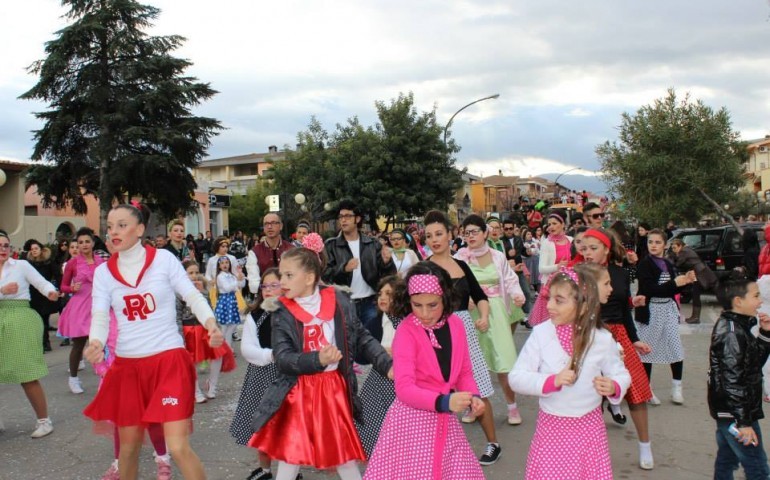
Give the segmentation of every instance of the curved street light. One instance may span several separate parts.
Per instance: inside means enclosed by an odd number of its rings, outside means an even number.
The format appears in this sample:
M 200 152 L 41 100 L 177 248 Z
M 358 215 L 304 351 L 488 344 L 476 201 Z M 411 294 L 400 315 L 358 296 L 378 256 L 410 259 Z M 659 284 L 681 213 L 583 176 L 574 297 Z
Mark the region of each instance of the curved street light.
M 444 129 L 443 140 L 446 146 L 447 136 L 447 132 L 454 118 L 462 111 L 468 107 L 485 100 L 496 99 L 500 97 L 500 94 L 494 94 L 474 101 L 464 106 L 458 110 L 451 116 Z

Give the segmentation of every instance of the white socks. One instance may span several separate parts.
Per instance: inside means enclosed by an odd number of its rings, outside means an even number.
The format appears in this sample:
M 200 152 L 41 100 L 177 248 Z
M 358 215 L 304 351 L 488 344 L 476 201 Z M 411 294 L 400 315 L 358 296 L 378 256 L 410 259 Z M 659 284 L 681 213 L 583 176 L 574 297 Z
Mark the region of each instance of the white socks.
M 517 403 L 515 402 L 512 403 L 507 405 L 508 410 L 514 409 L 517 408 Z
M 275 480 L 295 480 L 300 470 L 300 465 L 295 465 L 289 464 L 279 460 L 277 470 L 275 477 L 274 476 Z
M 622 410 L 620 405 L 617 405 L 610 403 L 610 409 L 613 415 L 615 415 L 622 414 Z
M 341 480 L 361 480 L 362 478 L 356 461 L 351 461 L 337 467 L 337 472 Z M 275 480 L 295 480 L 300 470 L 300 466 L 286 463 L 282 461 L 279 461 L 277 471 L 275 476 Z
M 639 453 L 640 461 L 644 461 L 651 462 L 653 461 L 653 457 L 651 447 L 651 442 L 639 442 Z
M 673 386 L 677 386 L 681 387 L 682 383 L 682 380 L 672 380 L 672 384 Z
M 347 463 L 337 467 L 337 472 L 341 480 L 362 480 L 361 474 L 358 468 L 356 461 L 351 461 Z

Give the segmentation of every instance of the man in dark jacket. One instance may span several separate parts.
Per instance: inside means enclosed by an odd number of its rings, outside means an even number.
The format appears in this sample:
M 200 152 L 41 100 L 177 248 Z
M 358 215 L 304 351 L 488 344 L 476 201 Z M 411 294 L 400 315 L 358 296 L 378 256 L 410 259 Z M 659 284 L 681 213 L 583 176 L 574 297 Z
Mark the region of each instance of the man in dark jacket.
M 322 278 L 326 283 L 350 287 L 352 291 L 351 297 L 356 306 L 357 313 L 361 322 L 379 342 L 382 338 L 382 326 L 377 314 L 376 303 L 377 286 L 381 278 L 397 273 L 392 257 L 392 251 L 388 248 L 383 248 L 378 240 L 366 235 L 360 235 L 358 227 L 362 219 L 354 203 L 343 199 L 338 206 L 338 223 L 340 230 L 339 235 L 326 240 L 325 247 L 327 258 L 327 265 Z
M 745 278 L 732 278 L 721 285 L 718 292 L 718 299 L 725 309 L 715 325 L 712 334 L 709 360 L 710 366 L 708 378 L 708 401 L 710 413 L 717 423 L 716 435 L 718 450 L 715 462 L 714 479 L 732 479 L 734 470 L 743 465 L 747 479 L 766 479 L 770 477 L 766 454 L 761 441 L 762 437 L 758 420 L 764 418 L 762 407 L 763 384 L 762 368 L 770 353 L 770 316 L 759 312 L 760 329 L 757 338 L 750 331 L 757 321 L 756 317 L 761 300 L 757 283 Z M 729 428 L 734 425 L 738 433 Z

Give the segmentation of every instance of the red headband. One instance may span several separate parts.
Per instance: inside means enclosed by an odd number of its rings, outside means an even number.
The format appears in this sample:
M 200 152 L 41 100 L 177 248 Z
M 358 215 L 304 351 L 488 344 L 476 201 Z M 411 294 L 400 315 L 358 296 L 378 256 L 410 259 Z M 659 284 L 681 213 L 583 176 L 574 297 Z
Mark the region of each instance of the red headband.
M 583 237 L 592 237 L 598 240 L 603 244 L 609 249 L 611 249 L 611 240 L 607 235 L 600 231 L 596 229 L 589 229 L 583 233 Z

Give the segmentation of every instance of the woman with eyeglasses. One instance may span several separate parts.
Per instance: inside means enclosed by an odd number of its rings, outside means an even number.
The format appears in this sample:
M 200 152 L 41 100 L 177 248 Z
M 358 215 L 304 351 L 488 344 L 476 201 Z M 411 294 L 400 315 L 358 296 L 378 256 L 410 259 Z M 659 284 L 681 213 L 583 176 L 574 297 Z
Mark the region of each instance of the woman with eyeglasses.
M 230 265 L 237 265 L 238 263 L 237 259 L 232 255 L 227 253 L 231 243 L 229 238 L 225 236 L 220 236 L 215 241 L 212 248 L 214 254 L 209 259 L 206 265 L 206 270 L 205 274 L 206 280 L 210 283 L 216 283 L 218 258 L 225 256 L 230 259 Z
M 0 330 L 2 337 L 0 344 L 0 384 L 20 384 L 35 412 L 37 419 L 36 430 L 31 434 L 32 438 L 40 438 L 53 432 L 53 426 L 48 414 L 47 401 L 40 379 L 48 374 L 48 369 L 43 356 L 43 348 L 41 340 L 43 333 L 43 323 L 41 317 L 30 306 L 30 286 L 40 292 L 52 302 L 60 298 L 56 288 L 41 275 L 26 261 L 11 258 L 11 247 L 9 237 L 4 231 L 0 231 Z
M 496 374 L 499 383 L 505 395 L 508 408 L 508 423 L 513 426 L 523 423 L 515 399 L 515 395 L 508 383 L 507 377 L 516 360 L 517 354 L 510 328 L 512 309 L 521 307 L 526 302 L 516 274 L 511 268 L 504 254 L 490 247 L 487 243 L 487 225 L 480 216 L 473 214 L 465 218 L 463 222 L 464 234 L 468 247 L 460 249 L 454 257 L 466 262 L 474 276 L 487 296 L 489 304 L 489 316 L 488 325 L 484 332 L 479 329 L 479 342 L 485 359 L 490 370 Z M 477 307 L 472 313 L 473 321 L 480 319 L 480 312 Z
M 406 232 L 402 229 L 395 229 L 390 232 L 389 240 L 391 245 L 391 249 L 393 253 L 393 260 L 397 274 L 403 278 L 410 267 L 419 262 L 419 260 L 416 253 L 408 247 L 407 236 Z
M 548 215 L 546 228 L 548 233 L 547 237 L 541 240 L 539 265 L 540 281 L 541 285 L 547 285 L 551 275 L 557 272 L 562 266 L 567 266 L 571 259 L 571 246 L 573 238 L 565 234 L 566 228 L 564 213 L 555 211 Z M 528 319 L 529 325 L 534 326 L 539 324 L 549 318 L 547 307 L 547 292 L 541 292 L 533 307 Z

